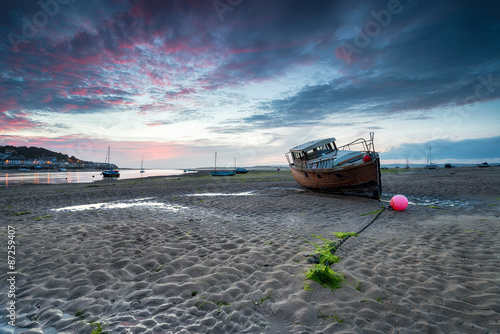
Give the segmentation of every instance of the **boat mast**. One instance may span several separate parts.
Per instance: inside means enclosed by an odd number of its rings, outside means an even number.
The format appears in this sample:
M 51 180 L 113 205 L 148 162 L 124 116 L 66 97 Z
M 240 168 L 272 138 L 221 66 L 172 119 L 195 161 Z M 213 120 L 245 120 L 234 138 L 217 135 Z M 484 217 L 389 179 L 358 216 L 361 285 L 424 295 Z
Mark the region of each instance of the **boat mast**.
M 110 165 L 110 146 L 108 146 L 107 157 L 108 166 L 108 170 L 111 170 Z
M 217 156 L 217 152 L 215 152 L 215 172 L 216 170 L 216 164 Z

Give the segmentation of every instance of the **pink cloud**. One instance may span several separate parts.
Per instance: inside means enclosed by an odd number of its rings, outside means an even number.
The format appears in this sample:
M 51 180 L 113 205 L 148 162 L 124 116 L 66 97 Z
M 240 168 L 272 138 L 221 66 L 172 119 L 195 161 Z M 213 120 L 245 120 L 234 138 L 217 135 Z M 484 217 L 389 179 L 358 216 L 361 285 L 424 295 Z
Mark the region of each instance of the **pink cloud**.
M 147 123 L 146 125 L 150 127 L 154 127 L 164 125 L 166 125 L 170 123 L 168 122 L 158 121 L 160 122 L 155 122 Z
M 74 156 L 82 160 L 87 161 L 103 162 L 106 155 L 107 147 L 111 145 L 112 153 L 112 162 L 119 165 L 123 165 L 135 160 L 140 161 L 142 155 L 144 155 L 144 161 L 161 160 L 175 158 L 194 153 L 192 147 L 170 142 L 153 142 L 111 141 L 87 137 L 83 135 L 72 135 L 50 138 L 33 136 L 32 137 L 7 135 L 0 135 L 0 141 L 6 145 L 21 146 L 29 146 L 42 147 L 57 152 Z
M 28 114 L 19 112 L 18 111 L 14 117 L 6 117 L 5 114 L 0 113 L 0 133 L 7 133 L 12 131 L 16 131 L 20 130 L 33 128 L 38 126 L 41 124 L 31 121 L 27 118 Z
M 67 112 L 71 110 L 75 110 L 79 109 L 79 106 L 78 105 L 70 104 L 66 104 L 63 106 L 65 107 L 60 110 L 63 112 Z

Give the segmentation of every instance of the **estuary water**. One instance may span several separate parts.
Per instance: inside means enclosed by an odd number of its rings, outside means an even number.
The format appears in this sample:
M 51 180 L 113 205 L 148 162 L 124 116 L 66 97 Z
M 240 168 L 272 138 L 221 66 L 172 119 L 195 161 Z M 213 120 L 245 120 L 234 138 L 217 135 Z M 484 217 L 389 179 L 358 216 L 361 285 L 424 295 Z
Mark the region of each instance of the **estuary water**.
M 94 170 L 88 171 L 84 170 L 66 171 L 61 172 L 57 171 L 37 171 L 21 172 L 18 170 L 0 170 L 0 187 L 4 187 L 19 186 L 33 184 L 50 184 L 73 183 L 90 183 L 95 181 L 99 181 L 104 179 L 101 174 L 102 170 Z M 120 170 L 120 176 L 109 181 L 118 181 L 126 179 L 130 179 L 143 178 L 157 176 L 174 176 L 189 173 L 197 173 L 192 171 L 184 172 L 183 170 L 169 169 L 153 169 L 147 170 L 143 173 L 136 169 L 132 169 L 128 170 Z

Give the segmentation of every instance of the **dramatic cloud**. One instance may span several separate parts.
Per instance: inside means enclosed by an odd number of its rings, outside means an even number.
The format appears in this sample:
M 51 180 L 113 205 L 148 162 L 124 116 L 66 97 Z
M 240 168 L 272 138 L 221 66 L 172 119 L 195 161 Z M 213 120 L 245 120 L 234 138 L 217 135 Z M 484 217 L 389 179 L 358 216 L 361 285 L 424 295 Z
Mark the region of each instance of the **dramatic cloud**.
M 418 144 L 406 143 L 400 146 L 394 148 L 390 148 L 387 152 L 382 153 L 383 159 L 408 159 L 415 161 L 425 162 L 430 152 L 434 161 L 446 161 L 447 159 L 456 160 L 476 160 L 486 159 L 484 160 L 498 159 L 499 155 L 497 150 L 492 150 L 491 147 L 500 147 L 500 137 L 496 137 L 475 139 L 468 139 L 454 142 L 447 140 L 437 140 Z
M 4 2 L 0 15 L 0 121 L 2 134 L 29 137 L 79 136 L 83 133 L 93 133 L 96 118 L 110 123 L 106 132 L 99 132 L 99 136 L 118 141 L 135 137 L 184 145 L 190 142 L 207 143 L 209 151 L 215 137 L 225 135 L 224 142 L 242 146 L 241 133 L 257 136 L 271 132 L 281 139 L 282 144 L 305 128 L 314 133 L 324 133 L 328 127 L 347 129 L 363 124 L 367 130 L 392 131 L 383 121 L 401 114 L 406 121 L 437 122 L 436 111 L 451 108 L 459 113 L 494 115 L 483 108 L 485 103 L 498 103 L 500 96 L 500 27 L 498 16 L 500 4 L 492 0 L 476 4 L 465 0 L 430 3 L 412 0 L 342 1 L 260 0 L 226 1 L 135 0 L 125 1 L 20 0 Z M 467 138 L 477 138 L 482 131 L 478 125 L 471 129 Z

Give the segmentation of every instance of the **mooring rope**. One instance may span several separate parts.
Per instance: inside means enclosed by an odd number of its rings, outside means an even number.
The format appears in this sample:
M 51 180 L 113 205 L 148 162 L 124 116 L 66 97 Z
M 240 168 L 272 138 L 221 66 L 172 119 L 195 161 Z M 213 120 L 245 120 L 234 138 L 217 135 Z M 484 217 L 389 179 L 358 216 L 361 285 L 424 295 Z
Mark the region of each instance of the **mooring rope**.
M 350 235 L 337 242 L 333 242 L 329 244 L 330 251 L 333 255 L 337 249 L 351 237 Z M 382 208 L 370 222 L 355 234 L 357 235 L 361 234 L 364 231 L 372 224 L 378 219 L 381 214 L 381 213 L 385 211 L 385 206 L 382 206 Z M 311 255 L 305 255 L 306 257 L 310 257 L 307 262 L 314 263 L 319 263 L 319 258 L 318 254 L 315 254 Z M 327 261 L 327 265 L 328 267 L 328 263 Z
M 371 223 L 369 223 L 359 231 L 355 233 L 358 235 L 362 233 L 365 230 L 372 224 L 376 221 L 381 214 L 381 213 L 385 211 L 385 206 L 382 206 L 382 208 L 370 222 Z M 336 250 L 347 240 L 352 236 L 347 236 L 347 237 L 341 240 L 335 245 L 334 244 L 334 249 L 332 249 L 332 253 Z

